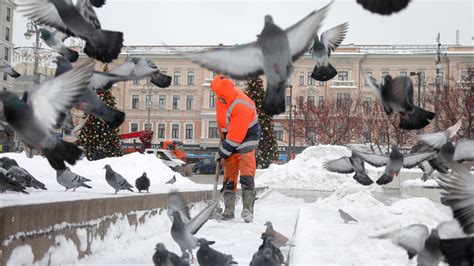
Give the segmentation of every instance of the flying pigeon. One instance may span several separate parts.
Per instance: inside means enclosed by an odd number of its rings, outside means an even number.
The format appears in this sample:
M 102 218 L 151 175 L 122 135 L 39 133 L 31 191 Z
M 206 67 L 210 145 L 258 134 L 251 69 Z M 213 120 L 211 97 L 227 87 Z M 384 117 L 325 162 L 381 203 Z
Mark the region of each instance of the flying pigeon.
M 316 80 L 321 81 L 327 81 L 333 78 L 337 74 L 337 70 L 329 63 L 329 57 L 332 51 L 333 51 L 341 44 L 345 37 L 349 26 L 350 25 L 346 22 L 330 29 L 326 31 L 321 34 L 321 38 L 319 38 L 318 34 L 315 34 L 314 39 L 312 50 L 312 56 L 316 63 L 313 71 L 311 77 Z
M 173 177 L 164 184 L 174 184 L 176 181 L 176 177 L 174 174 Z
M 28 18 L 37 22 L 54 28 L 70 36 L 78 37 L 86 41 L 84 51 L 89 57 L 94 58 L 107 64 L 117 58 L 123 45 L 123 33 L 121 32 L 102 30 L 99 25 L 95 24 L 93 19 L 98 17 L 85 17 L 80 13 L 88 12 L 81 9 L 85 5 L 74 6 L 72 0 L 56 1 L 58 0 L 16 0 L 18 10 Z M 89 1 L 84 0 L 82 2 Z
M 127 181 L 124 177 L 117 173 L 113 171 L 110 165 L 106 164 L 103 168 L 107 170 L 106 171 L 105 177 L 108 184 L 115 189 L 115 193 L 116 195 L 118 191 L 123 190 L 128 190 L 132 192 L 133 192 L 132 187 L 133 189 L 133 186 L 127 182 Z
M 432 133 L 419 134 L 415 137 L 423 144 L 428 145 L 428 146 L 436 149 L 440 149 L 445 143 L 456 135 L 462 124 L 462 120 L 459 120 L 457 123 L 450 127 L 445 130 Z
M 417 165 L 421 162 L 425 160 L 429 160 L 436 156 L 436 152 L 420 153 L 415 153 L 403 155 L 396 146 L 392 146 L 392 149 L 389 155 L 381 155 L 356 151 L 352 151 L 360 157 L 366 162 L 376 167 L 380 167 L 386 165 L 384 173 L 376 182 L 377 184 L 382 185 L 390 183 L 395 175 L 398 175 L 402 167 L 407 168 L 411 168 Z
M 0 172 L 0 192 L 12 191 L 25 193 L 26 194 L 30 194 L 26 191 L 26 187 L 25 187 L 21 184 L 9 178 L 2 172 Z
M 396 111 L 400 116 L 399 128 L 408 130 L 421 129 L 428 125 L 435 116 L 435 113 L 429 112 L 414 105 L 413 100 L 413 83 L 409 77 L 401 76 L 397 77 L 394 79 L 389 75 L 385 76 L 383 85 L 377 83 L 375 79 L 365 74 L 365 78 L 369 86 L 380 101 L 386 114 L 389 115 Z
M 270 115 L 278 114 L 285 111 L 285 90 L 287 86 L 287 80 L 293 70 L 293 63 L 308 50 L 314 36 L 319 29 L 333 1 L 319 10 L 315 10 L 298 22 L 287 29 L 283 30 L 274 23 L 273 19 L 270 15 L 266 15 L 264 19 L 265 23 L 263 30 L 258 36 L 256 42 L 249 43 L 229 48 L 219 48 L 207 51 L 190 53 L 185 54 L 189 59 L 197 64 L 215 72 L 220 73 L 235 79 L 245 79 L 265 74 L 267 81 L 267 90 L 265 100 L 263 107 L 264 112 Z
M 152 258 L 155 266 L 190 266 L 189 262 L 184 259 L 183 259 L 174 253 L 168 251 L 163 243 L 158 243 L 155 248 L 155 252 Z
M 196 242 L 199 247 L 197 253 L 197 257 L 199 265 L 204 266 L 214 266 L 218 265 L 221 266 L 225 266 L 233 264 L 238 264 L 233 259 L 232 255 L 225 254 L 218 251 L 209 247 L 209 243 L 205 238 L 201 238 Z
M 352 153 L 351 157 L 347 157 L 347 156 L 337 159 L 326 162 L 323 166 L 325 169 L 332 172 L 343 173 L 345 174 L 355 172 L 353 178 L 359 183 L 366 186 L 371 185 L 373 182 L 367 174 L 365 168 L 364 162 L 356 153 Z
M 341 218 L 343 219 L 344 223 L 349 223 L 347 222 L 353 221 L 358 223 L 358 220 L 357 220 L 347 213 L 345 212 L 341 209 L 338 210 Z
M 17 78 L 21 76 L 18 72 L 14 70 L 8 62 L 2 58 L 0 58 L 0 72 L 2 72 L 6 73 L 12 77 L 15 78 Z
M 86 182 L 92 181 L 91 180 L 76 174 L 76 173 L 72 172 L 68 166 L 66 169 L 57 171 L 57 176 L 56 178 L 58 183 L 66 188 L 66 191 L 72 188 L 74 192 L 77 188 L 82 187 L 91 188 L 93 188 L 85 183 Z
M 138 190 L 140 192 L 143 190 L 147 190 L 145 191 L 149 192 L 150 183 L 150 179 L 147 176 L 145 172 L 144 172 L 141 177 L 137 178 L 135 182 L 135 186 Z
M 186 251 L 192 254 L 192 250 L 196 248 L 198 239 L 194 236 L 198 231 L 207 221 L 212 215 L 215 207 L 217 206 L 220 200 L 220 197 L 213 202 L 194 217 L 191 219 L 189 212 L 189 209 L 181 195 L 176 191 L 171 191 L 168 196 L 168 213 L 172 221 L 171 235 L 174 240 L 179 246 L 183 255 L 187 255 Z
M 65 46 L 64 41 L 68 36 L 62 32 L 55 29 L 51 28 L 45 26 L 40 29 L 41 38 L 49 47 L 63 56 L 70 62 L 76 62 L 79 56 L 79 53 Z
M 268 221 L 263 225 L 266 226 L 266 232 L 265 230 L 266 235 L 272 238 L 275 245 L 275 246 L 279 248 L 287 245 L 289 240 L 287 237 L 275 230 L 274 229 L 272 223 L 269 221 Z
M 92 60 L 88 60 L 85 64 L 71 70 L 61 76 L 50 80 L 29 90 L 24 92 L 22 100 L 17 95 L 11 92 L 7 91 L 0 92 L 0 99 L 3 103 L 4 111 L 6 119 L 27 146 L 39 149 L 43 155 L 47 158 L 52 167 L 57 170 L 65 169 L 64 160 L 73 165 L 83 152 L 75 145 L 59 139 L 50 131 L 60 126 L 65 117 L 65 113 L 71 109 L 80 98 L 84 92 L 87 84 L 91 77 L 93 64 Z
M 456 238 L 444 239 L 440 239 L 440 250 L 443 255 L 446 262 L 450 265 L 474 265 L 474 236 L 469 237 Z
M 373 13 L 375 13 L 383 15 L 390 15 L 394 13 L 398 12 L 405 8 L 406 8 L 410 1 L 411 0 L 357 0 L 357 4 L 358 3 L 363 6 L 363 8 L 372 12 Z

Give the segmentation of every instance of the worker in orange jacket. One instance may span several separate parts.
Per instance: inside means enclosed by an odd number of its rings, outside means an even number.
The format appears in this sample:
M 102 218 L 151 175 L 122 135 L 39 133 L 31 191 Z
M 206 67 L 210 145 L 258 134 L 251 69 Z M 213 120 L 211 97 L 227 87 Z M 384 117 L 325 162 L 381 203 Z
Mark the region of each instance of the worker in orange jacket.
M 236 88 L 231 79 L 218 75 L 212 82 L 210 86 L 216 95 L 218 100 L 216 102 L 216 115 L 218 128 L 221 138 L 221 143 L 218 151 L 216 154 L 216 163 L 222 158 L 224 166 L 224 201 L 225 209 L 222 215 L 223 219 L 230 219 L 234 218 L 235 204 L 238 178 L 240 170 L 240 180 L 242 191 L 243 210 L 240 216 L 247 222 L 253 221 L 253 210 L 255 198 L 255 185 L 254 180 L 256 169 L 256 164 L 255 151 L 257 148 L 261 133 L 261 129 L 258 120 L 255 104 L 248 96 Z

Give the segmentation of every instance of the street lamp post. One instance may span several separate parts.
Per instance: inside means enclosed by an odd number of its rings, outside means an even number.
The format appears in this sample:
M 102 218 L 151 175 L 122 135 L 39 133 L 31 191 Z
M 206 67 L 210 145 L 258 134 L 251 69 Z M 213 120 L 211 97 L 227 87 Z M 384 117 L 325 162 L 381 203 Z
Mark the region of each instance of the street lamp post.
M 436 39 L 437 43 L 437 52 L 435 61 L 436 65 L 436 77 L 435 81 L 436 85 L 435 102 L 435 113 L 438 113 L 439 108 L 438 104 L 440 91 L 441 81 L 440 73 L 441 65 L 441 47 L 440 38 L 440 34 L 439 32 Z M 439 132 L 438 116 L 435 116 L 435 130 Z
M 36 21 L 32 20 L 26 24 L 27 30 L 24 34 L 25 38 L 29 40 L 34 34 L 35 36 L 34 57 L 34 70 L 33 68 L 34 81 L 35 85 L 40 83 L 39 74 L 38 67 L 39 69 L 39 54 L 38 54 L 40 47 L 40 29 L 39 25 Z

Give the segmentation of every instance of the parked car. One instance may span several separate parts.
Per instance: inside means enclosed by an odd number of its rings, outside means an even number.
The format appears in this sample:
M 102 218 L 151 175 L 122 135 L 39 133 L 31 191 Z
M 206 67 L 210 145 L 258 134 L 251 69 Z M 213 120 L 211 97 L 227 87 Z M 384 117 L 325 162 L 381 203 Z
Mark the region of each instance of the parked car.
M 214 159 L 215 158 L 205 158 L 198 162 L 193 165 L 193 172 L 197 174 L 215 174 L 216 167 L 216 163 Z M 223 169 L 221 166 L 220 172 L 221 174 L 223 173 Z
M 179 159 L 172 153 L 168 150 L 158 149 L 146 149 L 145 152 L 147 154 L 153 154 L 158 158 L 166 165 L 172 169 L 174 171 L 178 171 L 181 167 L 185 166 L 185 162 Z

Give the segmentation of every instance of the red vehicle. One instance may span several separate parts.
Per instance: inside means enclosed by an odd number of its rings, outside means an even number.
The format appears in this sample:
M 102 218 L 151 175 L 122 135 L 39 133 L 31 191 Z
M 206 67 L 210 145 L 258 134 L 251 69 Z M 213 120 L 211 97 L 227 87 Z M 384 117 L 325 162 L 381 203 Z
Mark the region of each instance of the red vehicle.
M 185 162 L 186 162 L 187 157 L 186 153 L 183 149 L 182 142 L 173 140 L 163 140 L 160 144 L 160 148 L 163 149 L 170 150 L 176 157 Z
M 134 152 L 138 152 L 142 153 L 147 149 L 151 148 L 151 142 L 153 134 L 153 132 L 148 130 L 143 130 L 145 131 L 138 131 L 119 135 L 120 140 L 121 139 L 133 139 L 137 138 L 142 142 L 137 144 L 135 140 L 132 144 L 122 144 L 123 148 L 125 154 L 133 153 Z

